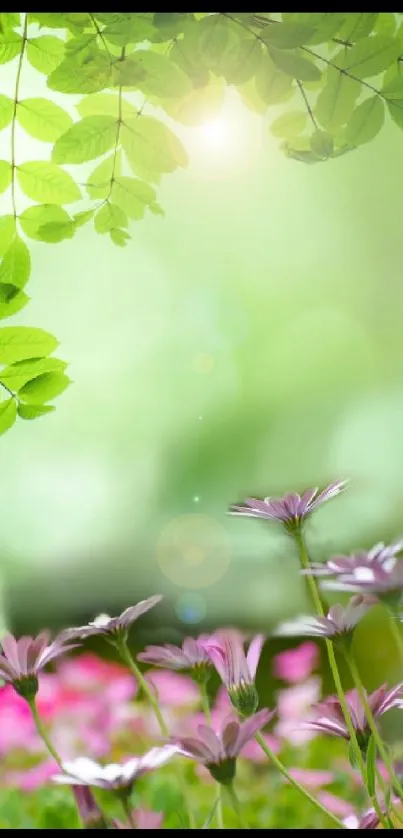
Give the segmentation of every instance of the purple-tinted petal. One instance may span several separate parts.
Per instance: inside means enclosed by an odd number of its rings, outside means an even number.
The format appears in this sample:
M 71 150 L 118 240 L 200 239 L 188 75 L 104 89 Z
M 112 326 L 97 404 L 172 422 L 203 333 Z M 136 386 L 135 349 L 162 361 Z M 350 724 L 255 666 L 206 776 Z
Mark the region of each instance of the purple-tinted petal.
M 16 639 L 10 634 L 6 634 L 1 640 L 1 645 L 4 655 L 9 662 L 16 673 L 20 672 L 19 662 L 18 647 Z
M 316 731 L 329 735 L 339 736 L 348 740 L 349 739 L 349 735 L 346 729 L 342 725 L 338 725 L 334 722 L 324 719 L 325 720 L 318 719 L 320 720 L 303 722 L 302 724 L 305 729 Z
M 300 513 L 300 502 L 301 500 L 299 495 L 295 493 L 291 493 L 286 495 L 283 499 L 283 505 L 288 514 L 290 518 L 296 518 Z
M 118 619 L 120 625 L 126 627 L 136 620 L 155 606 L 163 599 L 163 595 L 155 595 L 124 610 Z
M 49 642 L 50 638 L 50 632 L 44 631 L 31 641 L 29 648 L 27 652 L 27 663 L 28 671 L 30 672 L 35 670 L 36 663 L 47 646 Z
M 220 756 L 220 742 L 217 736 L 210 726 L 209 728 L 207 725 L 201 724 L 203 725 L 198 725 L 197 731 L 200 739 L 203 743 L 209 750 L 214 757 L 213 761 L 215 762 L 219 760 Z
M 0 655 L 0 677 L 7 681 L 9 680 L 12 681 L 18 679 L 18 674 L 7 659 L 2 655 Z
M 376 716 L 381 715 L 394 707 L 399 707 L 402 705 L 403 695 L 403 684 L 399 683 L 389 690 L 385 691 L 385 685 L 375 692 L 378 694 L 373 693 L 370 697 L 371 708 Z M 384 693 L 382 696 L 381 689 Z
M 142 809 L 137 809 L 134 813 L 134 817 L 137 829 L 161 829 L 163 820 L 163 813 Z
M 318 487 L 314 487 L 304 491 L 301 496 L 300 505 L 300 509 L 303 510 L 302 514 L 310 508 L 312 501 L 316 495 L 318 491 Z
M 28 664 L 27 660 L 28 652 L 32 642 L 32 638 L 28 636 L 23 636 L 17 640 L 17 645 L 19 664 L 19 671 L 23 676 L 28 674 Z
M 247 666 L 249 671 L 251 681 L 255 680 L 256 673 L 258 665 L 265 639 L 264 635 L 260 634 L 254 637 L 250 644 L 246 657 Z
M 60 656 L 73 649 L 77 648 L 77 644 L 62 645 L 57 641 L 56 641 L 45 649 L 38 660 L 36 669 L 38 670 L 45 667 L 48 663 Z
M 327 486 L 323 491 L 318 494 L 316 498 L 312 501 L 310 506 L 311 510 L 316 509 L 320 505 L 330 499 L 336 496 L 340 493 L 345 489 L 347 485 L 347 481 L 335 481 Z
M 222 722 L 220 738 L 222 745 L 220 756 L 221 759 L 236 757 L 239 752 L 237 748 L 237 742 L 240 729 L 240 723 L 232 716 Z
M 288 511 L 285 507 L 282 499 L 271 498 L 265 498 L 265 502 L 269 508 L 271 512 L 271 517 L 283 522 L 288 520 L 290 516 Z
M 267 503 L 258 499 L 252 498 L 247 498 L 244 502 L 245 505 L 232 505 L 230 509 L 230 513 L 236 515 L 242 515 L 248 517 L 270 518 L 275 517 L 272 513 Z
M 236 744 L 237 754 L 241 751 L 247 742 L 254 737 L 256 733 L 262 729 L 269 722 L 275 713 L 267 709 L 263 709 L 256 713 L 241 724 L 240 727 Z
M 183 738 L 175 740 L 179 746 L 183 754 L 204 763 L 214 762 L 214 755 L 210 750 L 205 743 L 194 737 L 183 737 Z
M 220 677 L 225 685 L 228 685 L 228 671 L 226 657 L 224 653 L 222 648 L 217 645 L 206 645 L 206 653 L 215 667 Z

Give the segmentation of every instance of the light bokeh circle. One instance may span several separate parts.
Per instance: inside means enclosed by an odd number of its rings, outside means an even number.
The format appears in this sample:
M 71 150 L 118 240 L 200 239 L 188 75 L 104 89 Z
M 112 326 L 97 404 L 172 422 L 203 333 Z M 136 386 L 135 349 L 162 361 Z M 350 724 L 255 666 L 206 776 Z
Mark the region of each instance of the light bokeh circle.
M 230 564 L 231 554 L 230 541 L 226 529 L 216 520 L 212 517 L 200 514 L 187 514 L 175 518 L 164 527 L 157 542 L 157 561 L 164 575 L 177 585 L 181 587 L 193 590 L 207 588 L 221 579 L 226 572 Z

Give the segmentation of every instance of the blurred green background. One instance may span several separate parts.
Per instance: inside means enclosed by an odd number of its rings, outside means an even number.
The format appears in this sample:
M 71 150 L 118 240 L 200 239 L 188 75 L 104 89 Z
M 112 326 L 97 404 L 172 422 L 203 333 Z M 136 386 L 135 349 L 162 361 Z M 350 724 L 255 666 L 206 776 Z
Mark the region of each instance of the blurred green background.
M 70 362 L 72 384 L 51 416 L 32 424 L 20 422 L 0 442 L 1 573 L 6 622 L 24 630 L 84 621 L 100 611 L 116 611 L 156 591 L 166 594 L 153 635 L 166 639 L 169 625 L 181 630 L 235 622 L 268 630 L 277 620 L 308 607 L 292 544 L 276 525 L 228 517 L 228 505 L 249 495 L 268 495 L 350 477 L 350 490 L 318 512 L 306 532 L 314 559 L 401 535 L 403 442 L 402 301 L 401 263 L 403 146 L 400 130 L 390 124 L 373 143 L 334 161 L 310 167 L 283 157 L 263 118 L 250 112 L 235 95 L 229 95 L 221 116 L 204 126 L 178 130 L 190 154 L 190 169 L 165 179 L 159 193 L 166 217 L 152 216 L 132 227 L 132 240 L 121 250 L 85 226 L 73 240 L 52 246 L 31 241 L 34 268 L 29 291 L 33 301 L 9 323 L 35 325 L 54 332 L 62 343 L 58 354 Z M 23 159 L 48 152 L 20 132 L 18 149 Z M 42 95 L 37 78 L 24 69 L 24 95 Z M 14 63 L 1 70 L 6 92 L 14 76 Z

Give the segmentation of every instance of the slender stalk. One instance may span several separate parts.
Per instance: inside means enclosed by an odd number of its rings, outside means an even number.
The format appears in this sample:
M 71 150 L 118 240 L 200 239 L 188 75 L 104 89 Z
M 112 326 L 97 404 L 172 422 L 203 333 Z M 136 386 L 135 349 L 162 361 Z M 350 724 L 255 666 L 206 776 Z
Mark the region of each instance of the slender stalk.
M 243 818 L 241 807 L 236 793 L 232 783 L 226 786 L 234 809 L 236 813 L 239 823 L 241 829 L 249 829 Z
M 296 780 L 292 776 L 266 743 L 261 733 L 257 733 L 255 738 L 258 743 L 265 754 L 271 760 L 278 770 L 287 780 L 291 785 L 295 788 L 315 807 L 323 814 L 330 819 L 336 824 L 338 828 L 345 828 L 343 823 L 332 813 L 309 793 L 309 791 Z
M 119 643 L 118 650 L 121 657 L 131 671 L 136 681 L 150 705 L 157 720 L 162 736 L 167 737 L 169 733 L 167 726 L 158 705 L 158 702 L 147 682 L 131 655 L 126 643 Z
M 375 721 L 367 696 L 365 688 L 364 688 L 354 656 L 349 649 L 345 649 L 345 656 L 354 682 L 363 707 L 368 724 L 375 741 L 379 753 L 399 796 L 403 799 L 403 788 L 394 770 L 393 763 L 383 742 Z
M 356 733 L 344 692 L 333 646 L 332 642 L 326 637 L 325 642 L 329 663 L 341 709 L 355 755 L 356 761 L 359 767 L 365 787 L 367 787 L 365 762 L 358 742 Z M 317 584 L 313 575 L 307 574 L 308 582 L 314 605 L 319 616 L 324 617 L 324 611 Z M 310 563 L 308 555 L 301 530 L 298 530 L 294 535 L 298 547 L 301 566 L 306 570 L 310 569 Z
M 403 638 L 401 633 L 397 622 L 395 613 L 393 611 L 389 610 L 390 615 L 391 619 L 390 621 L 391 629 L 399 654 L 402 665 L 403 665 Z
M 211 712 L 210 707 L 206 684 L 204 681 L 200 686 L 201 696 L 203 709 L 208 725 L 211 726 L 212 722 Z M 217 782 L 217 825 L 218 829 L 224 829 L 223 809 L 221 784 Z
M 126 795 L 120 797 L 121 804 L 124 811 L 125 816 L 130 827 L 135 830 L 136 826 L 133 816 L 130 804 L 130 798 Z
M 63 772 L 63 764 L 61 759 L 54 747 L 43 724 L 38 711 L 35 698 L 31 698 L 28 702 L 37 731 L 40 737 L 44 743 L 48 751 L 59 767 Z
M 132 673 L 136 681 L 150 705 L 153 711 L 159 726 L 162 736 L 166 738 L 170 735 L 168 729 L 158 704 L 158 702 L 147 682 L 133 658 L 125 641 L 120 641 L 117 645 L 118 651 L 122 659 L 126 664 Z M 189 828 L 195 829 L 195 822 L 193 812 L 191 807 L 188 803 L 187 807 L 189 820 Z M 186 789 L 181 775 L 178 778 L 184 800 L 186 800 Z

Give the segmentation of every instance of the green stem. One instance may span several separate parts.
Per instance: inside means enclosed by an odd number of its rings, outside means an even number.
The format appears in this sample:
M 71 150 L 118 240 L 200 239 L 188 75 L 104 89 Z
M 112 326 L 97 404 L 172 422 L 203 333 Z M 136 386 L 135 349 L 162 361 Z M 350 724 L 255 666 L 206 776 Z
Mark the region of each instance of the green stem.
M 139 668 L 133 659 L 127 646 L 126 641 L 118 644 L 118 650 L 121 657 L 131 671 L 137 683 L 150 704 L 158 723 L 162 735 L 166 738 L 169 734 L 168 729 L 159 707 L 158 702 L 150 687 L 141 672 Z
M 273 763 L 278 770 L 287 780 L 291 785 L 295 788 L 315 807 L 323 814 L 330 819 L 336 824 L 338 828 L 345 828 L 342 822 L 332 813 L 309 793 L 309 791 L 296 780 L 292 776 L 266 743 L 261 733 L 257 733 L 255 738 L 263 751 L 266 755 Z
M 397 623 L 395 612 L 388 608 L 390 615 L 391 619 L 390 621 L 391 629 L 399 654 L 402 665 L 403 665 L 403 638 L 399 628 L 398 621 Z
M 382 738 L 379 732 L 367 697 L 366 691 L 363 685 L 354 656 L 349 649 L 345 649 L 345 655 L 348 665 L 365 713 L 368 724 L 375 741 L 378 751 L 389 774 L 390 779 L 393 783 L 401 799 L 403 799 L 403 788 L 394 770 L 393 763 L 382 740 Z
M 201 695 L 203 711 L 205 715 L 208 725 L 211 726 L 212 722 L 211 712 L 210 707 L 206 683 L 204 681 L 200 686 Z M 217 825 L 218 829 L 224 829 L 222 797 L 221 784 L 217 783 Z
M 158 701 L 152 691 L 136 663 L 131 655 L 126 641 L 122 640 L 117 645 L 118 651 L 122 659 L 126 664 L 134 676 L 136 682 L 140 687 L 144 695 L 147 699 L 153 711 L 161 731 L 162 736 L 166 738 L 169 736 L 168 728 L 158 705 Z M 187 805 L 189 821 L 189 829 L 195 829 L 195 822 L 193 812 L 191 806 Z M 181 774 L 178 778 L 184 800 L 186 798 L 186 789 Z
M 241 829 L 249 829 L 245 822 L 243 818 L 241 807 L 236 792 L 232 783 L 226 786 L 234 809 L 236 813 L 239 823 Z
M 120 797 L 121 804 L 124 811 L 125 816 L 130 827 L 130 828 L 135 829 L 136 827 L 133 816 L 132 811 L 130 804 L 130 798 L 126 795 Z
M 63 772 L 63 764 L 61 759 L 53 746 L 51 741 L 39 715 L 36 703 L 35 698 L 31 698 L 28 702 L 37 731 L 40 737 L 44 743 L 48 751 L 59 767 Z

